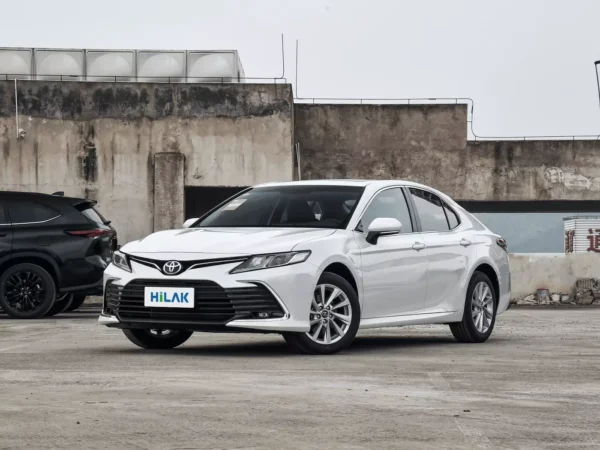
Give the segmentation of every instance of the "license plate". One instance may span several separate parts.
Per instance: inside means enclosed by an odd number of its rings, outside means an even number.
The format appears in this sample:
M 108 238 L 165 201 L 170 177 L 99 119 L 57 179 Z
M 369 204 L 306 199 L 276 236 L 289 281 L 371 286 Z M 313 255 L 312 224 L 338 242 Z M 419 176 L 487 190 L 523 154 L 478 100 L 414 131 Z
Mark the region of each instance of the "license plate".
M 144 306 L 149 307 L 187 308 L 194 308 L 194 288 L 154 287 L 145 287 L 144 292 Z

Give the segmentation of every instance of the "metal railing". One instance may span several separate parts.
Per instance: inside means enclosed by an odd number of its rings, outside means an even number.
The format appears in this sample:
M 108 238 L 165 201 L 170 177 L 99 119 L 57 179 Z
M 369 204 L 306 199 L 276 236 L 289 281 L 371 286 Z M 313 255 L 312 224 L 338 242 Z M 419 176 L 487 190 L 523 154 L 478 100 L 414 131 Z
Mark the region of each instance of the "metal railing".
M 371 98 L 333 97 L 329 98 L 325 97 L 303 98 L 298 97 L 294 99 L 296 103 L 307 104 L 321 104 L 325 103 L 342 104 L 357 104 L 361 105 L 372 104 L 382 105 L 389 104 L 395 105 L 400 104 L 414 105 L 437 104 L 463 104 L 468 105 L 467 114 L 468 129 L 474 141 L 482 140 L 513 140 L 517 141 L 538 140 L 596 140 L 600 139 L 600 134 L 564 135 L 537 135 L 525 136 L 521 135 L 501 136 L 486 136 L 475 134 L 474 125 L 474 100 L 467 97 L 451 97 L 407 98 Z
M 102 82 L 141 83 L 146 82 L 171 84 L 192 83 L 214 83 L 218 84 L 239 83 L 244 83 L 249 81 L 256 84 L 260 83 L 287 84 L 287 79 L 282 77 L 198 77 L 200 76 L 188 77 L 143 76 L 135 77 L 121 76 L 83 75 L 55 75 L 7 74 L 0 74 L 0 80 L 9 81 L 13 81 L 16 79 L 19 81 L 49 81 L 72 82 Z

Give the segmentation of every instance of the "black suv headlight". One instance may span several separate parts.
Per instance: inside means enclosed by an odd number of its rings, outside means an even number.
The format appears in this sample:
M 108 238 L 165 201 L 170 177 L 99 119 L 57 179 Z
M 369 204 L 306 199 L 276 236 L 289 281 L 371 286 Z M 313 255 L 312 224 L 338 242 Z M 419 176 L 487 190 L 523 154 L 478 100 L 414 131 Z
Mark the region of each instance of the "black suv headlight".
M 123 253 L 117 250 L 113 253 L 112 258 L 112 263 L 117 267 L 128 272 L 132 272 L 127 256 Z
M 250 257 L 245 261 L 229 272 L 232 274 L 264 269 L 300 263 L 305 261 L 310 255 L 311 251 L 301 251 L 297 252 L 290 252 L 261 255 L 255 255 Z

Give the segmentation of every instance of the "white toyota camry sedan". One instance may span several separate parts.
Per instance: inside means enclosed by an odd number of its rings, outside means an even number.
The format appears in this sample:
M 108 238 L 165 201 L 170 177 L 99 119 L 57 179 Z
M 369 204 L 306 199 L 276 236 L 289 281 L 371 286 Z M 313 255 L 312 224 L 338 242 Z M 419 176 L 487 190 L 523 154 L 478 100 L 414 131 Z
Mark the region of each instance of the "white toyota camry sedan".
M 489 339 L 497 316 L 509 306 L 510 278 L 506 243 L 446 195 L 426 186 L 406 181 L 333 181 L 329 180 L 262 184 L 243 191 L 198 219 L 189 219 L 182 229 L 158 232 L 128 244 L 116 252 L 104 276 L 104 303 L 99 323 L 121 329 L 134 344 L 144 348 L 163 349 L 181 345 L 196 331 L 265 332 L 280 333 L 293 348 L 304 353 L 333 354 L 350 345 L 359 329 L 389 327 L 416 324 L 447 324 L 458 342 L 479 343 Z

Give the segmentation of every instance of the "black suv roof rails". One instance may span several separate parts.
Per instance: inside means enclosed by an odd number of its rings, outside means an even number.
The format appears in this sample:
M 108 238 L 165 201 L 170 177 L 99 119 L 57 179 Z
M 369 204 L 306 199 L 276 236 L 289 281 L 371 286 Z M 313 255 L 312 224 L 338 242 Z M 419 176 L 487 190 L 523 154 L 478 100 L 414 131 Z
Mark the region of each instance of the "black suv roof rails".
M 56 192 L 55 192 L 51 195 L 58 196 L 64 197 L 64 191 L 58 191 Z

